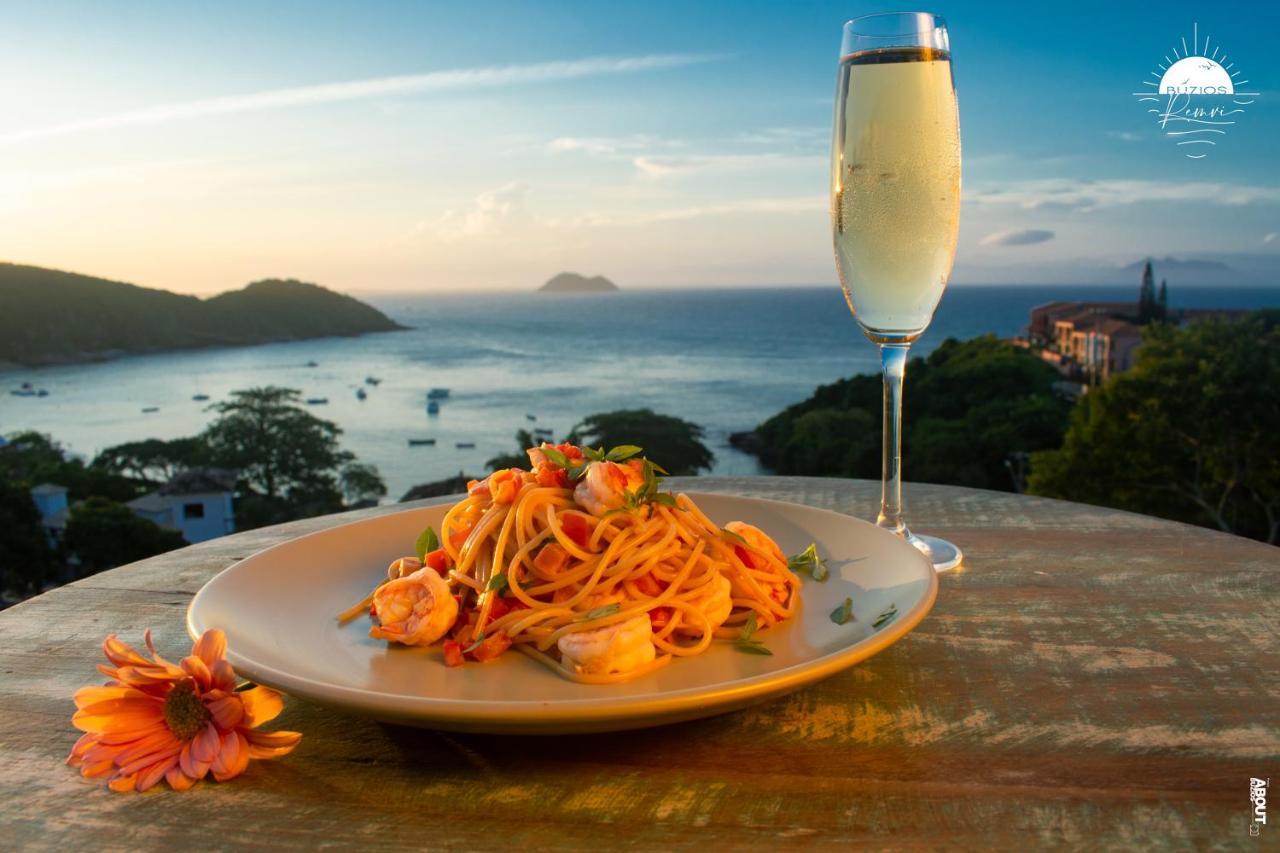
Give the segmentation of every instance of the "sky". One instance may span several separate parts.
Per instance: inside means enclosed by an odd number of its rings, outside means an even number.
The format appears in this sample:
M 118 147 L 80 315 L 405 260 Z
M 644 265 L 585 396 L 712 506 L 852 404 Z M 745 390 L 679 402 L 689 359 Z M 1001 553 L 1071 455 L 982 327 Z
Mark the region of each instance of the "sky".
M 0 2 L 0 197 L 0 260 L 66 269 L 187 293 L 213 294 L 265 277 L 295 277 L 351 292 L 531 289 L 562 269 L 608 276 L 626 288 L 834 283 L 827 198 L 832 97 L 843 20 L 885 8 L 861 2 L 460 3 Z M 1280 283 L 1280 102 L 1272 42 L 1280 25 L 1280 4 L 1056 4 L 939 2 L 931 9 L 949 22 L 964 154 L 962 224 L 953 283 L 1101 281 L 1140 257 L 1210 260 L 1226 267 L 1210 274 L 1247 283 Z M 1223 50 L 1255 99 L 1205 159 L 1189 159 L 1133 94 L 1192 35 Z

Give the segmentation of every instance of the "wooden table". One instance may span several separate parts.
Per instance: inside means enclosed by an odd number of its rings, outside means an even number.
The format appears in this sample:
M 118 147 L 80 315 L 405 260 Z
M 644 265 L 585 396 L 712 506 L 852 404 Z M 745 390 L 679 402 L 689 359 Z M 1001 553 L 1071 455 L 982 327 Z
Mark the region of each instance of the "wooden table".
M 304 732 L 301 746 L 284 760 L 256 763 L 230 784 L 202 783 L 188 793 L 113 794 L 61 764 L 77 735 L 69 724 L 72 691 L 95 680 L 100 641 L 113 630 L 133 643 L 151 626 L 163 653 L 176 660 L 190 647 L 182 622 L 190 596 L 213 574 L 260 548 L 336 522 L 333 516 L 230 536 L 85 579 L 0 613 L 0 845 L 64 849 L 276 845 L 291 847 L 565 848 L 720 849 L 833 846 L 1005 848 L 1058 845 L 1086 848 L 1257 846 L 1247 833 L 1249 777 L 1280 777 L 1280 549 L 1195 527 L 1070 503 L 951 487 L 911 486 L 909 516 L 918 528 L 950 537 L 967 552 L 965 568 L 943 576 L 936 608 L 912 634 L 877 657 L 808 690 L 729 716 L 631 733 L 546 738 L 457 735 L 386 726 L 290 699 L 277 727 Z M 871 517 L 879 487 L 871 482 L 797 478 L 703 478 L 674 486 L 792 500 Z M 388 506 L 339 517 L 344 520 L 405 508 Z M 1280 838 L 1277 825 L 1262 828 L 1273 844 Z

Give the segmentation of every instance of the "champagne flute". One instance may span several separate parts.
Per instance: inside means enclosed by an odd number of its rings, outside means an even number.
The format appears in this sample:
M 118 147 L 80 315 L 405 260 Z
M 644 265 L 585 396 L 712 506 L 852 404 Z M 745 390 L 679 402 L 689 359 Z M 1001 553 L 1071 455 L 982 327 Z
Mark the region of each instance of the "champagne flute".
M 836 264 L 846 301 L 866 336 L 880 347 L 884 384 L 882 499 L 877 525 L 900 536 L 923 552 L 940 572 L 957 566 L 962 558 L 959 548 L 939 538 L 910 533 L 902 519 L 901 442 L 902 387 L 910 344 L 925 331 L 943 293 L 954 259 L 960 207 L 960 139 L 947 29 L 943 18 L 927 13 L 883 13 L 853 19 L 844 25 L 836 94 L 831 175 L 831 213 Z

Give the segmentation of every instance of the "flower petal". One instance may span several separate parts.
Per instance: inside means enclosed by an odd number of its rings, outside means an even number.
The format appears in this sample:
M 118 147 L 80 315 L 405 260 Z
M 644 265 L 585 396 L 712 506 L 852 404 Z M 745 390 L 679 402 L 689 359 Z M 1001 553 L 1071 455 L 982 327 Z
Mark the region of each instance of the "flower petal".
M 199 656 L 192 655 L 184 658 L 180 665 L 182 669 L 194 678 L 201 690 L 208 690 L 212 682 L 212 674 L 203 660 Z
M 108 787 L 112 790 L 118 792 L 126 792 L 134 789 L 136 781 L 136 774 L 127 776 L 121 775 L 115 775 L 108 783 Z
M 211 667 L 219 660 L 225 658 L 226 646 L 226 638 L 224 632 L 218 629 L 209 629 L 197 640 L 192 649 L 192 654 L 202 659 L 204 663 Z
M 104 733 L 97 735 L 99 742 L 105 745 L 115 745 L 131 743 L 160 731 L 168 731 L 167 725 L 160 719 L 147 726 L 135 729 L 129 729 Z
M 120 640 L 115 634 L 111 634 L 103 641 L 103 653 L 115 666 L 132 665 L 148 665 L 152 663 L 132 647 Z
M 216 780 L 220 782 L 227 781 L 241 774 L 248 765 L 249 759 L 247 744 L 243 736 L 237 731 L 227 732 L 222 741 L 222 747 L 211 768 L 213 774 Z
M 249 758 L 260 759 L 267 759 L 279 757 L 287 754 L 295 748 L 302 738 L 301 733 L 288 731 L 264 732 L 253 730 L 244 730 L 243 733 L 248 743 Z
M 171 788 L 176 791 L 185 791 L 194 785 L 195 780 L 185 774 L 181 767 L 177 763 L 165 773 L 165 778 Z
M 197 761 L 192 757 L 191 750 L 191 743 L 187 743 L 180 752 L 179 763 L 183 773 L 194 781 L 201 779 L 208 773 L 210 767 L 211 761 L 203 762 Z
M 156 711 L 132 711 L 101 714 L 90 714 L 80 711 L 73 715 L 71 723 L 82 731 L 105 733 L 148 728 L 154 725 L 157 719 Z
M 273 689 L 262 686 L 258 686 L 247 691 L 243 691 L 238 694 L 244 705 L 245 719 L 243 726 L 247 728 L 254 728 L 275 718 L 283 709 L 283 701 L 281 695 Z
M 148 755 L 171 750 L 176 754 L 181 748 L 183 744 L 175 738 L 172 733 L 166 729 L 158 733 L 142 739 L 123 748 L 115 757 L 115 761 L 118 766 L 125 767 Z
M 148 769 L 140 773 L 136 782 L 136 790 L 140 792 L 145 791 L 165 778 L 169 770 L 176 766 L 177 759 L 176 754 L 164 760 L 159 761 Z
M 81 766 L 81 773 L 84 778 L 96 778 L 110 773 L 114 773 L 117 769 L 113 761 L 108 760 L 91 764 L 87 763 Z
M 129 685 L 108 685 L 106 686 L 87 686 L 79 689 L 73 695 L 73 699 L 78 709 L 82 710 L 89 706 L 103 702 L 130 699 L 144 699 L 151 698 Z
M 201 763 L 213 761 L 221 748 L 221 740 L 215 726 L 211 722 L 191 741 L 191 755 L 194 761 Z
M 219 659 L 213 663 L 210 667 L 213 677 L 212 688 L 228 691 L 234 691 L 236 686 L 236 678 L 234 670 L 229 663 L 224 659 Z
M 232 729 L 239 725 L 244 717 L 244 704 L 239 695 L 232 694 L 212 701 L 206 701 L 205 706 L 211 714 L 216 725 L 224 731 Z
M 66 760 L 66 764 L 73 766 L 79 766 L 81 760 L 84 755 L 90 748 L 98 743 L 97 735 L 93 733 L 84 733 L 77 741 L 74 745 Z

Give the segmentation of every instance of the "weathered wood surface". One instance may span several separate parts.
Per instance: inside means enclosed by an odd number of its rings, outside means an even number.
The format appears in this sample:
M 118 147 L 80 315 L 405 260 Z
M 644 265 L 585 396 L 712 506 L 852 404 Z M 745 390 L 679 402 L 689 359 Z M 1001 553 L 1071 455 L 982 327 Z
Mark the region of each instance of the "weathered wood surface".
M 331 516 L 232 536 L 85 579 L 0 614 L 0 845 L 52 849 L 237 847 L 241 846 L 492 849 L 739 849 L 753 847 L 1019 848 L 1056 845 L 1089 849 L 1255 847 L 1246 830 L 1249 776 L 1280 776 L 1280 549 L 1180 524 L 1074 504 L 964 489 L 913 485 L 908 515 L 918 528 L 951 537 L 968 553 L 964 570 L 942 576 L 937 606 L 914 632 L 886 652 L 809 690 L 729 716 L 638 732 L 574 737 L 530 738 L 443 734 L 378 724 L 291 699 L 278 723 L 306 734 L 298 750 L 282 761 L 258 762 L 231 784 L 204 783 L 188 793 L 113 794 L 60 763 L 76 736 L 69 724 L 73 689 L 95 681 L 100 640 L 112 630 L 133 642 L 152 626 L 162 652 L 176 659 L 189 647 L 182 620 L 191 595 L 213 574 L 262 547 L 336 522 Z M 871 483 L 799 478 L 704 478 L 683 487 L 792 500 L 871 517 L 877 486 Z M 342 518 L 402 509 L 395 505 Z

